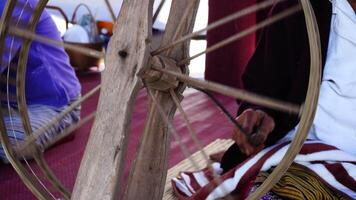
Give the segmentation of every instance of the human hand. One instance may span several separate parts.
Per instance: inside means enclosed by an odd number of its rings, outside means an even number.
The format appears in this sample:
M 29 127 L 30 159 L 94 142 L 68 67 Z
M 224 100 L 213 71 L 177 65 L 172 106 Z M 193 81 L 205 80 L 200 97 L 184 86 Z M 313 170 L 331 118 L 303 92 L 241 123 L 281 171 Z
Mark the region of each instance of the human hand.
M 273 118 L 266 113 L 260 110 L 247 109 L 236 118 L 236 122 L 241 126 L 243 130 L 237 129 L 237 127 L 234 131 L 233 138 L 236 143 L 239 147 L 242 153 L 246 154 L 248 156 L 255 154 L 263 149 L 265 145 L 264 144 L 270 132 L 274 129 L 275 125 Z

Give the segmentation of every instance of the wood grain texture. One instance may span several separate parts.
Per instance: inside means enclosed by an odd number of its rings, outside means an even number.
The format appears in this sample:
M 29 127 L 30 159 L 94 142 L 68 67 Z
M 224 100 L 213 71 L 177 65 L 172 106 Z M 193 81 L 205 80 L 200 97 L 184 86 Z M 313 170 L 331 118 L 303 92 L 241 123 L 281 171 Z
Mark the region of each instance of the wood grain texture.
M 162 116 L 154 105 L 152 101 L 150 101 L 149 111 L 147 117 L 145 126 L 139 147 L 140 149 L 131 172 L 127 191 L 124 199 L 130 200 L 131 199 L 145 199 L 149 200 L 162 199 L 168 164 L 168 155 L 170 148 L 171 134 L 169 134 L 168 127 L 163 121 Z M 175 104 L 171 101 L 170 94 L 165 92 L 160 92 L 156 91 L 156 97 L 170 120 L 172 119 L 176 110 Z
M 130 175 L 127 190 L 124 199 L 150 199 L 154 200 L 158 199 L 162 199 L 167 172 L 168 152 L 170 145 L 171 134 L 168 130 L 168 126 L 162 118 L 162 116 L 154 105 L 152 101 L 149 102 L 149 112 L 139 150 Z M 170 15 L 168 21 L 161 45 L 167 45 L 175 39 L 192 32 L 197 11 L 199 5 L 199 1 L 185 0 L 176 0 L 172 2 Z M 156 96 L 169 120 L 172 121 L 176 108 L 175 104 L 168 92 L 157 91 Z M 160 56 L 165 56 L 176 61 L 186 58 L 189 54 L 189 41 L 186 41 Z M 180 85 L 175 91 L 180 97 L 185 88 L 185 85 Z M 171 66 L 171 63 L 165 62 L 163 58 L 161 61 L 168 66 Z M 188 70 L 182 70 L 186 72 Z
M 167 23 L 165 32 L 160 46 L 162 47 L 166 46 L 170 44 L 175 40 L 191 33 L 193 29 L 198 7 L 200 0 L 173 0 L 172 3 L 169 17 Z M 179 61 L 189 56 L 189 48 L 190 42 L 189 40 L 185 42 L 177 45 L 170 51 L 162 53 L 161 55 L 164 55 L 176 60 Z M 191 6 L 192 8 L 188 14 L 184 19 L 185 11 Z M 177 29 L 180 23 L 182 27 L 180 33 L 176 35 Z
M 136 76 L 138 72 L 146 69 L 149 58 L 149 44 L 151 36 L 151 27 L 153 0 L 146 1 L 136 0 L 125 0 L 123 4 L 118 20 L 115 25 L 114 34 L 110 42 L 106 58 L 106 69 L 102 76 L 102 86 L 96 119 L 87 145 L 74 188 L 72 199 L 78 200 L 79 199 L 87 200 L 92 199 L 117 199 L 118 195 L 122 193 L 119 186 L 123 173 L 124 160 L 127 147 L 127 139 L 133 106 L 134 101 L 138 91 L 142 85 L 140 79 Z

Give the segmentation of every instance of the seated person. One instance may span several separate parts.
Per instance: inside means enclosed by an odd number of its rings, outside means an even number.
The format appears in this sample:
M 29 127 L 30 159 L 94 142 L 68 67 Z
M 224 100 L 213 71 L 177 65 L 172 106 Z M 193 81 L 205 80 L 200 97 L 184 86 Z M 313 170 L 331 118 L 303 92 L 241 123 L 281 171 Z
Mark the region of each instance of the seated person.
M 323 60 L 323 75 L 319 102 L 315 119 L 310 135 L 356 155 L 356 148 L 351 141 L 356 142 L 356 138 L 353 133 L 356 128 L 356 122 L 351 120 L 352 116 L 347 111 L 356 108 L 356 90 L 352 89 L 356 87 L 350 75 L 353 74 L 352 67 L 355 66 L 351 52 L 356 52 L 356 33 L 353 29 L 356 25 L 356 14 L 352 8 L 356 10 L 356 0 L 335 0 L 334 6 L 321 4 L 314 6 L 319 25 L 321 39 Z M 294 103 L 300 105 L 304 102 L 309 78 L 309 53 L 308 40 L 303 19 L 295 18 L 287 21 L 291 24 L 278 24 L 266 31 L 265 36 L 250 62 L 244 76 L 244 82 L 246 90 Z M 233 148 L 241 153 L 244 158 L 256 153 L 263 147 L 274 144 L 289 133 L 298 124 L 298 117 L 292 115 L 255 106 L 243 102 L 239 109 L 237 121 L 247 129 L 252 131 L 253 127 L 259 124 L 263 125 L 257 130 L 267 139 L 264 145 L 257 147 L 251 146 L 242 133 L 237 129 L 234 137 L 237 143 Z M 226 170 L 236 164 L 233 160 L 225 161 Z M 342 132 L 343 138 L 335 139 L 335 132 Z M 304 32 L 297 31 L 298 27 Z M 285 39 L 280 41 L 283 34 Z M 344 125 L 344 129 L 339 127 Z
M 356 123 L 354 113 L 356 109 L 356 64 L 355 60 L 356 50 L 356 0 L 333 0 L 333 4 L 328 1 L 311 1 L 318 23 L 321 39 L 321 48 L 323 60 L 323 74 L 316 116 L 308 136 L 308 140 L 288 171 L 279 182 L 263 199 L 341 199 L 356 198 L 356 131 Z M 211 199 L 220 198 L 232 192 L 239 193 L 241 199 L 252 190 L 255 190 L 281 160 L 291 139 L 295 134 L 298 121 L 298 116 L 288 114 L 242 102 L 238 112 L 237 121 L 248 134 L 258 133 L 265 142 L 258 146 L 252 145 L 246 136 L 240 130 L 235 130 L 233 138 L 236 142 L 224 154 L 221 161 L 222 178 L 214 184 L 211 173 L 187 173 L 173 180 L 173 188 L 181 199 Z M 246 90 L 301 105 L 305 100 L 309 76 L 309 65 L 310 60 L 308 38 L 303 13 L 298 13 L 279 22 L 265 29 L 257 48 L 247 67 L 244 77 L 244 83 Z M 299 2 L 294 0 L 278 4 L 272 9 L 277 13 Z
M 32 42 L 28 56 L 25 85 L 26 83 L 25 92 L 29 116 L 33 132 L 45 125 L 73 102 L 79 98 L 81 87 L 73 69 L 70 64 L 68 56 L 62 47 L 54 46 L 34 41 Z M 23 39 L 12 35 L 7 35 L 5 40 L 4 51 L 1 61 L 0 69 L 2 81 L 0 84 L 1 94 L 1 111 L 4 116 L 4 120 L 9 138 L 14 147 L 20 145 L 22 141 L 26 139 L 21 118 L 18 112 L 18 106 L 15 98 L 16 94 L 16 88 L 13 82 L 16 77 L 16 70 L 19 52 L 23 43 Z M 45 134 L 40 136 L 36 143 L 41 150 L 44 151 L 65 128 L 78 121 L 80 117 L 80 108 L 77 108 L 68 114 L 51 126 L 47 128 Z M 18 0 L 9 26 L 15 26 L 27 30 L 27 26 L 35 8 L 38 2 L 37 0 Z M 36 34 L 47 37 L 54 40 L 61 40 L 60 34 L 55 24 L 48 13 L 44 11 L 41 16 L 36 28 Z M 8 161 L 4 151 L 0 146 L 0 159 L 7 163 Z M 0 2 L 0 13 L 3 14 L 6 4 L 9 0 Z M 25 155 L 30 157 L 32 155 Z

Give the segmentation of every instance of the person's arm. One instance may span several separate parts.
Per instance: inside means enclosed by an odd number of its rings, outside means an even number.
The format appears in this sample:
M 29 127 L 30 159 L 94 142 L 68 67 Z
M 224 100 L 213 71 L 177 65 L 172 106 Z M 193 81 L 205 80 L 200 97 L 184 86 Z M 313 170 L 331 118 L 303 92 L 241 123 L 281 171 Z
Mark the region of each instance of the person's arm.
M 35 5 L 33 1 L 31 0 L 27 1 L 23 0 L 18 0 L 18 1 L 15 8 L 13 12 L 12 19 L 10 23 L 10 27 L 13 26 L 11 27 L 25 28 L 27 25 L 33 13 L 33 10 Z M 0 72 L 3 72 L 7 67 L 10 61 L 15 57 L 18 52 L 20 48 L 22 43 L 22 39 L 18 37 L 10 35 L 8 35 L 5 39 L 5 44 L 3 48 L 3 52 L 1 61 L 0 66 Z M 2 16 L 4 9 L 5 6 L 7 1 L 2 1 L 0 6 L 1 16 Z
M 261 36 L 259 43 L 255 52 L 249 63 L 243 76 L 243 80 L 245 89 L 252 92 L 277 99 L 301 105 L 305 97 L 308 75 L 308 68 L 309 64 L 308 57 L 308 42 L 303 13 L 298 13 L 279 22 L 265 29 Z M 247 134 L 259 134 L 264 144 L 255 146 L 251 142 L 240 130 L 236 130 L 233 137 L 243 154 L 250 155 L 256 153 L 266 145 L 271 145 L 284 136 L 297 122 L 297 116 L 250 104 L 246 102 L 241 102 L 239 107 L 237 120 L 244 129 Z M 291 1 L 284 4 L 280 4 L 275 7 L 273 13 L 278 13 L 297 3 Z
M 299 105 L 302 105 L 305 100 L 309 77 L 310 58 L 308 37 L 305 23 L 304 14 L 300 12 L 277 23 L 267 28 L 264 31 L 255 53 L 249 63 L 243 77 L 245 89 L 263 95 Z M 255 111 L 254 115 L 257 115 L 256 110 L 266 113 L 267 119 L 271 121 L 268 117 L 272 118 L 275 125 L 273 131 L 267 132 L 262 132 L 262 136 L 266 138 L 265 146 L 270 146 L 287 134 L 298 122 L 298 116 L 281 112 L 242 102 L 238 111 L 238 117 L 247 118 L 243 114 L 245 110 L 250 109 Z M 311 1 L 318 24 L 321 41 L 321 50 L 323 58 L 323 64 L 324 66 L 328 46 L 331 18 L 332 4 L 327 1 Z M 289 1 L 283 4 L 279 4 L 275 7 L 274 14 L 286 9 L 298 1 Z M 261 122 L 257 121 L 254 125 L 258 126 Z M 270 130 L 266 127 L 265 130 Z

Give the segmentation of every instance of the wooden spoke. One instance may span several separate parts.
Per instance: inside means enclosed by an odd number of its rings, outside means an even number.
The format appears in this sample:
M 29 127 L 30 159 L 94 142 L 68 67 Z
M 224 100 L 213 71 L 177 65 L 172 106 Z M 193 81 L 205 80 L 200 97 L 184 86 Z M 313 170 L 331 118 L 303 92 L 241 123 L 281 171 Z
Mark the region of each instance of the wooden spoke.
M 192 154 L 188 149 L 188 148 L 184 143 L 182 139 L 175 128 L 174 127 L 171 121 L 172 121 L 171 117 L 167 116 L 165 113 L 164 109 L 160 104 L 158 100 L 159 98 L 159 92 L 157 91 L 155 96 L 153 93 L 150 88 L 147 87 L 147 92 L 149 96 L 153 103 L 153 107 L 157 109 L 162 119 L 174 137 L 175 140 L 178 144 L 181 150 L 184 155 L 192 164 L 195 170 L 200 170 L 200 168 L 196 161 L 193 159 Z M 199 148 L 201 150 L 199 150 L 208 165 L 209 168 L 212 173 L 212 175 L 216 178 L 216 182 L 219 183 L 221 182 L 220 176 L 216 173 L 211 164 L 209 160 L 208 156 L 202 147 L 201 143 L 197 140 L 196 134 L 192 128 L 188 118 L 181 105 L 180 104 L 181 99 L 180 101 L 175 91 L 171 90 L 170 90 L 169 94 L 173 101 L 176 106 L 180 111 L 182 113 L 185 120 L 191 136 L 196 144 Z M 223 191 L 225 191 L 225 188 L 222 188 Z M 230 199 L 230 196 L 228 196 L 227 199 Z
M 159 103 L 157 98 L 159 93 L 157 91 L 155 96 L 149 87 L 147 88 L 147 92 L 149 95 L 153 103 L 153 105 L 158 111 L 162 119 L 167 126 L 169 130 L 173 135 L 176 142 L 178 143 L 181 150 L 186 158 L 188 158 L 193 165 L 196 170 L 199 170 L 198 164 L 196 162 L 191 156 L 192 154 L 188 149 L 188 147 L 186 146 L 178 133 L 171 122 L 172 121 L 165 113 L 164 109 Z M 179 105 L 180 105 L 180 100 L 178 100 L 178 96 L 176 100 L 177 100 Z
M 9 161 L 19 176 L 20 178 L 27 187 L 36 197 L 37 198 L 41 200 L 45 200 L 52 199 L 52 198 L 47 192 L 38 182 L 34 177 L 30 175 L 22 164 L 16 157 L 12 149 L 12 145 L 10 143 L 5 126 L 5 125 L 1 111 L 0 112 L 0 140 L 5 153 Z
M 208 164 L 209 162 L 209 158 L 205 151 L 204 152 L 203 146 L 199 140 L 198 141 L 197 135 L 195 131 L 191 125 L 190 120 L 189 120 L 187 115 L 180 103 L 180 101 L 178 97 L 175 92 L 171 89 L 169 90 L 171 97 L 179 111 L 183 118 L 188 129 L 188 131 L 195 144 L 200 151 L 203 157 Z M 172 125 L 171 126 L 172 128 Z
M 93 112 L 82 119 L 78 122 L 70 126 L 63 130 L 59 137 L 52 141 L 48 144 L 46 145 L 49 146 L 54 145 L 54 144 L 70 135 L 72 133 L 76 130 L 81 127 L 85 124 L 89 122 L 91 120 L 95 118 L 95 116 L 96 112 Z M 25 156 L 23 157 L 30 156 L 34 153 L 30 147 L 33 147 L 31 146 L 36 145 L 36 141 L 37 139 L 34 135 L 30 135 L 30 136 L 26 138 L 24 142 L 15 147 L 14 151 L 18 157 L 21 156 Z
M 78 122 L 74 124 L 73 124 L 67 128 L 63 130 L 63 133 L 61 133 L 60 137 L 56 138 L 57 139 L 53 141 L 47 146 L 50 146 L 65 138 L 75 131 L 76 130 L 81 127 L 85 124 L 89 122 L 95 118 L 96 114 L 96 112 L 94 112 L 86 116 Z
M 37 140 L 39 138 L 46 133 L 46 131 L 68 114 L 76 108 L 80 106 L 81 104 L 94 95 L 100 90 L 101 86 L 100 84 L 83 96 L 74 102 L 60 113 L 54 118 L 50 120 L 47 124 L 45 124 L 41 127 L 33 131 L 32 135 L 27 138 L 26 139 L 18 148 L 18 152 L 24 152 L 32 146 Z
M 192 163 L 195 170 L 200 170 L 200 168 L 196 161 L 193 159 L 192 154 L 188 149 L 188 148 L 184 143 L 182 139 L 175 128 L 174 127 L 171 121 L 167 115 L 165 113 L 163 107 L 159 104 L 157 96 L 158 96 L 156 92 L 156 96 L 154 96 L 150 88 L 147 88 L 147 91 L 154 105 L 158 110 L 163 120 L 169 129 L 169 130 L 173 135 L 176 142 L 178 143 L 181 150 L 186 158 Z M 188 128 L 191 136 L 193 140 L 196 144 L 199 149 L 200 153 L 203 155 L 203 159 L 208 163 L 208 166 L 213 175 L 216 179 L 217 184 L 218 183 L 222 181 L 221 180 L 218 175 L 213 168 L 207 154 L 203 148 L 202 144 L 199 141 L 196 136 L 197 135 L 191 125 L 188 118 L 181 105 L 180 106 L 180 101 L 175 91 L 171 90 L 170 89 L 170 94 L 172 99 L 175 103 L 177 108 L 179 109 L 181 114 L 182 114 Z M 226 188 L 222 188 L 223 191 Z
M 30 19 L 29 24 L 26 29 L 22 29 L 15 26 L 8 26 L 6 27 L 11 27 L 12 31 L 18 33 L 17 36 L 23 36 L 24 40 L 20 50 L 18 66 L 16 69 L 17 81 L 16 85 L 17 91 L 17 100 L 22 123 L 23 121 L 24 131 L 28 138 L 33 139 L 30 141 L 36 141 L 36 138 L 32 136 L 33 131 L 29 121 L 25 97 L 25 79 L 28 51 L 33 39 L 37 39 L 43 42 L 47 42 L 54 45 L 66 46 L 64 45 L 60 45 L 61 42 L 55 41 L 49 39 L 35 34 L 34 31 L 37 23 L 48 0 L 39 1 L 39 2 L 34 10 L 30 10 L 33 14 Z M 46 199 L 55 198 L 37 176 L 31 168 L 29 164 L 25 161 L 34 176 L 34 178 L 30 175 L 17 159 L 18 157 L 13 150 L 11 150 L 11 146 L 6 139 L 1 141 L 8 144 L 3 144 L 4 148 L 10 148 L 5 150 L 9 158 L 8 158 L 27 187 L 40 199 Z M 53 173 L 45 161 L 42 152 L 36 148 L 36 144 L 29 142 L 28 147 L 31 147 L 31 156 L 33 156 L 37 164 L 47 179 L 62 195 L 66 199 L 70 199 L 70 193 L 60 182 Z M 103 52 L 99 56 L 97 52 L 86 51 L 82 49 L 78 50 L 89 55 L 98 57 L 103 56 Z M 17 3 L 15 0 L 11 6 L 14 8 L 9 7 L 7 11 L 10 19 L 11 19 L 13 10 Z M 7 31 L 12 32 L 7 28 L 0 37 L 5 38 Z M 75 45 L 67 45 L 69 48 L 76 49 Z M 6 82 L 7 86 L 11 81 L 8 76 Z M 74 129 L 74 127 L 70 127 L 65 131 L 70 131 Z M 11 20 L 6 20 L 2 18 L 2 21 L 7 22 L 11 22 Z M 77 124 L 77 125 L 85 122 L 84 120 Z M 6 132 L 1 136 L 6 137 Z M 8 71 L 13 68 L 9 66 Z M 4 22 L 4 27 L 5 29 L 6 25 Z M 26 158 L 23 155 L 22 158 Z M 71 112 L 67 110 L 66 112 Z
M 152 69 L 174 76 L 179 80 L 189 85 L 199 88 L 212 91 L 228 96 L 238 99 L 242 100 L 258 105 L 277 110 L 293 114 L 300 115 L 301 109 L 299 106 L 289 103 L 262 96 L 243 90 L 237 89 L 220 84 L 208 81 L 205 81 L 189 77 L 189 76 L 168 70 L 153 66 Z
M 128 190 L 125 194 L 125 197 L 129 199 L 161 199 L 164 191 L 165 179 L 167 172 L 167 159 L 171 135 L 169 134 L 166 123 L 162 119 L 156 108 L 155 110 L 152 101 L 149 106 L 150 107 L 142 138 L 135 162 L 130 173 L 136 176 L 130 176 Z M 174 37 L 178 38 L 184 35 L 188 34 L 192 31 L 199 2 L 198 0 L 180 0 L 178 1 L 172 1 L 171 10 L 170 14 L 164 35 L 162 39 L 161 46 L 170 43 Z M 176 109 L 174 102 L 171 99 L 169 93 L 159 92 L 158 99 L 167 115 L 171 120 Z M 178 60 L 188 57 L 189 41 L 173 48 L 170 52 L 165 52 L 165 55 L 173 59 Z M 189 13 L 185 14 L 186 6 L 192 3 L 195 7 Z M 184 90 L 184 85 L 177 90 L 177 94 Z M 179 25 L 182 27 L 178 33 L 176 30 Z M 138 188 L 140 189 L 140 193 L 136 193 Z M 158 143 L 161 145 L 156 145 Z
M 169 134 L 166 123 L 162 119 L 162 118 L 151 102 L 149 111 L 142 138 L 135 162 L 130 173 L 136 175 L 129 178 L 128 190 L 125 194 L 125 198 L 130 199 L 161 199 L 164 191 L 165 179 L 167 172 L 167 159 L 171 135 Z M 164 35 L 160 46 L 168 44 L 172 41 L 174 37 L 180 38 L 183 35 L 188 34 L 192 31 L 199 2 L 198 0 L 181 0 L 177 1 L 172 1 L 170 14 Z M 171 120 L 176 109 L 174 102 L 171 99 L 169 93 L 159 92 L 158 99 L 167 115 Z M 188 57 L 189 41 L 173 48 L 170 52 L 165 52 L 165 55 L 173 59 L 178 60 Z M 186 6 L 192 4 L 195 6 L 189 13 L 185 14 Z M 178 89 L 177 94 L 184 90 L 184 86 Z M 179 25 L 182 28 L 177 32 L 176 30 Z M 140 189 L 140 193 L 136 193 L 138 188 Z M 156 145 L 158 143 L 161 145 Z
M 150 52 L 149 41 L 151 41 L 153 0 L 131 0 L 123 2 L 120 14 L 115 24 L 114 34 L 111 38 L 106 56 L 106 69 L 102 75 L 102 87 L 96 116 L 81 164 L 73 192 L 72 199 L 99 199 L 103 200 L 110 199 L 116 199 L 122 194 L 120 184 L 122 178 L 128 141 L 129 126 L 133 109 L 134 101 L 140 88 L 142 87 L 142 83 L 137 75 L 140 71 L 144 71 L 148 66 L 149 56 Z M 132 17 L 139 13 L 140 17 Z
M 285 173 L 293 161 L 296 156 L 300 151 L 302 147 L 314 120 L 319 94 L 321 76 L 322 62 L 320 38 L 317 22 L 311 5 L 309 0 L 301 0 L 301 2 L 304 12 L 308 34 L 311 59 L 310 64 L 310 70 L 308 90 L 306 99 L 304 107 L 305 112 L 303 112 L 301 118 L 296 135 L 292 141 L 283 159 L 270 175 L 264 182 L 257 190 L 257 191 L 250 196 L 249 199 L 259 199 L 276 184 Z
M 0 26 L 0 48 L 1 56 L 6 49 L 4 48 L 5 46 L 5 40 L 7 32 L 7 26 L 11 23 L 9 23 L 12 17 L 12 13 L 16 5 L 17 1 L 18 0 L 14 0 L 10 2 L 7 2 L 5 6 L 1 17 Z M 0 63 L 3 63 L 3 56 L 0 57 L 1 62 Z
M 286 0 L 267 0 L 260 3 L 251 6 L 236 12 L 230 15 L 216 21 L 208 25 L 207 27 L 190 34 L 184 36 L 168 45 L 162 47 L 152 52 L 152 55 L 157 55 L 181 43 L 191 39 L 199 36 L 205 32 L 219 27 L 225 24 L 242 17 L 247 15 L 258 11 L 262 9 L 264 9 L 276 3 L 278 3 Z
M 32 40 L 26 38 L 23 42 L 22 47 L 19 54 L 18 68 L 17 75 L 17 96 L 18 110 L 21 117 L 22 122 L 24 131 L 27 136 L 29 136 L 33 134 L 32 128 L 28 114 L 27 110 L 27 106 L 25 94 L 25 85 L 27 64 L 28 55 L 32 41 Z M 43 154 L 39 148 L 35 147 L 35 151 L 33 156 L 36 162 L 41 170 L 52 185 L 62 194 L 64 198 L 69 199 L 70 197 L 70 193 L 62 184 L 54 174 L 50 168 L 47 164 L 43 157 Z M 39 1 L 30 19 L 29 26 L 28 24 L 27 28 L 30 32 L 34 32 L 38 21 L 48 1 L 49 0 L 43 0 Z
M 1 138 L 2 146 L 10 162 L 24 183 L 35 196 L 39 199 L 50 199 L 51 197 L 47 192 L 47 190 L 40 185 L 27 171 L 22 165 L 20 161 L 17 159 L 12 150 L 12 146 L 9 141 L 4 121 L 3 121 L 2 112 L 0 115 L 1 119 L 0 120 L 0 130 L 1 128 L 0 134 Z M 12 18 L 12 14 L 17 4 L 17 0 L 7 1 L 3 13 L 1 17 L 0 30 L 0 51 L 1 55 L 4 50 L 3 47 L 4 47 L 5 39 L 7 32 L 7 28 Z M 0 60 L 2 60 L 2 56 L 1 56 Z
M 150 88 L 147 88 L 147 92 L 150 99 L 150 105 L 144 132 L 140 144 L 140 148 L 131 172 L 127 189 L 124 199 L 162 199 L 166 177 L 167 175 L 168 160 L 167 160 L 170 147 L 171 133 L 181 147 L 184 154 L 189 157 L 190 153 L 182 142 L 180 137 L 175 130 L 170 122 L 174 115 L 176 108 L 173 102 L 168 100 L 172 97 L 167 93 L 156 91 L 154 95 Z M 193 165 L 197 166 L 195 161 L 192 160 Z M 143 192 L 138 194 L 137 191 Z M 153 133 L 149 131 L 154 130 Z M 160 126 L 155 126 L 157 124 Z M 152 183 L 148 185 L 147 183 Z
M 202 55 L 209 53 L 234 42 L 239 39 L 257 31 L 272 24 L 281 20 L 298 12 L 301 11 L 301 7 L 298 3 L 298 5 L 294 6 L 271 17 L 257 24 L 238 33 L 206 49 L 206 50 L 196 54 L 179 62 L 179 65 L 183 65 L 188 63 L 192 60 Z
M 167 0 L 161 0 L 158 7 L 157 8 L 153 16 L 153 20 L 152 18 L 153 23 L 153 25 L 156 21 L 164 5 L 166 1 Z
M 262 106 L 300 116 L 301 120 L 295 137 L 286 155 L 271 175 L 249 199 L 258 199 L 276 183 L 290 165 L 302 146 L 314 117 L 319 93 L 321 68 L 320 42 L 316 22 L 309 0 L 301 0 L 302 5 L 296 5 L 236 34 L 198 54 L 189 57 L 189 42 L 193 37 L 244 16 L 286 0 L 268 0 L 244 9 L 211 24 L 205 28 L 193 33 L 192 32 L 199 3 L 199 0 L 178 0 L 172 1 L 170 14 L 160 46 L 156 51 L 151 52 L 152 28 L 152 20 L 156 18 L 165 1 L 161 1 L 156 13 L 152 16 L 154 0 L 125 0 L 114 27 L 114 34 L 110 41 L 107 53 L 97 51 L 49 39 L 34 33 L 35 26 L 48 0 L 40 0 L 27 27 L 10 26 L 12 16 L 17 0 L 11 0 L 6 3 L 0 24 L 0 56 L 5 51 L 3 43 L 8 34 L 24 38 L 19 57 L 19 64 L 16 81 L 18 106 L 25 132 L 28 136 L 22 144 L 12 147 L 6 132 L 6 127 L 0 109 L 0 139 L 8 159 L 25 184 L 38 199 L 48 199 L 55 198 L 35 174 L 31 175 L 17 158 L 16 151 L 22 157 L 28 150 L 34 153 L 35 160 L 49 182 L 67 199 L 116 199 L 120 197 L 124 199 L 161 199 L 163 194 L 168 165 L 168 154 L 172 135 L 178 143 L 184 155 L 190 159 L 190 153 L 172 124 L 172 119 L 177 108 L 181 113 L 194 142 L 201 150 L 201 145 L 180 103 L 183 98 L 182 94 L 187 85 L 202 89 L 216 92 Z M 189 61 L 203 54 L 208 53 L 298 12 L 303 8 L 307 24 L 311 56 L 311 66 L 309 84 L 305 105 L 301 106 L 225 86 L 217 83 L 187 77 L 188 70 L 185 68 Z M 69 106 L 47 124 L 36 130 L 32 129 L 27 111 L 25 93 L 25 74 L 29 48 L 33 40 L 51 45 L 57 45 L 96 58 L 105 58 L 107 68 L 102 75 L 102 89 L 100 85 Z M 58 140 L 68 135 L 83 124 L 95 119 L 79 171 L 72 195 L 63 187 L 51 171 L 35 144 L 37 140 L 46 130 L 96 92 L 101 90 L 97 111 L 85 117 L 77 123 L 65 129 Z M 152 75 L 162 74 L 166 78 L 157 84 L 165 84 L 165 80 L 174 80 L 173 89 L 160 91 L 147 88 L 149 103 L 147 118 L 136 158 L 129 179 L 127 189 L 124 194 L 122 183 L 130 123 L 134 102 L 139 90 L 146 85 L 141 75 L 151 72 Z M 108 0 L 104 0 L 109 10 L 112 20 L 116 19 L 114 12 Z M 5 82 L 8 86 L 15 81 L 8 78 L 3 80 L 0 76 L 0 82 Z M 162 67 L 154 66 L 156 55 L 162 63 Z M 179 70 L 173 71 L 169 69 L 170 65 L 179 65 Z M 192 165 L 198 170 L 198 164 L 191 158 Z M 221 184 L 219 176 L 215 174 L 217 185 Z M 204 159 L 208 161 L 208 155 L 202 151 Z
M 98 51 L 88 48 L 82 47 L 75 45 L 67 43 L 62 42 L 64 41 L 59 41 L 51 39 L 48 38 L 40 35 L 38 35 L 30 31 L 16 27 L 9 27 L 9 33 L 16 36 L 24 38 L 30 40 L 34 40 L 39 42 L 56 46 L 60 46 L 70 50 L 78 52 L 84 55 L 90 56 L 96 58 L 103 58 L 105 57 L 105 53 L 100 51 Z
M 180 103 L 180 101 L 178 97 L 175 92 L 172 89 L 168 92 L 170 92 L 171 97 L 175 103 L 179 111 L 182 115 L 189 132 L 190 136 L 193 140 L 198 149 L 206 163 L 208 163 L 208 167 L 210 171 L 215 178 L 216 179 L 216 183 L 221 183 L 222 181 L 220 177 L 215 171 L 212 166 L 212 162 L 209 159 L 208 155 L 205 151 L 200 141 L 198 140 L 197 135 L 195 131 L 191 125 L 190 121 L 186 113 Z M 200 170 L 196 163 L 194 166 L 197 169 L 195 170 Z M 172 123 L 168 121 L 171 125 L 169 126 L 172 127 L 174 130 Z M 186 146 L 180 145 L 181 148 Z M 178 139 L 180 139 L 176 137 L 176 141 Z M 222 188 L 222 190 L 225 190 L 225 188 Z M 190 157 L 189 160 L 191 159 Z
M 236 122 L 235 117 L 232 116 L 220 102 L 215 96 L 207 91 L 204 90 L 199 88 L 193 87 L 195 89 L 205 94 L 211 99 L 224 115 L 233 126 L 237 129 L 248 138 L 250 143 L 255 146 L 258 146 L 262 144 L 262 138 L 258 137 L 252 137 L 252 135 L 247 133 L 245 129 L 240 125 Z
M 173 1 L 171 6 L 170 15 L 168 19 L 165 31 L 160 47 L 162 47 L 170 44 L 175 38 L 179 38 L 192 32 L 194 25 L 195 20 L 200 0 L 180 0 L 178 1 Z M 170 52 L 163 52 L 164 55 L 170 57 L 174 57 L 175 60 L 181 60 L 189 56 L 189 41 L 185 41 L 179 45 L 175 45 L 175 47 L 171 48 Z M 186 13 L 187 5 L 192 5 L 191 12 Z M 177 32 L 177 26 L 183 27 Z
M 189 2 L 185 9 L 183 13 L 182 17 L 180 21 L 176 27 L 175 32 L 173 35 L 172 39 L 173 41 L 178 39 L 181 36 L 185 34 L 187 23 L 187 21 L 183 19 L 189 19 L 189 16 L 196 7 L 197 6 L 199 5 L 199 1 L 193 0 Z M 174 49 L 170 49 L 165 52 L 166 55 L 171 55 L 171 54 Z
M 105 0 L 105 3 L 107 7 L 113 22 L 117 21 L 116 20 L 116 16 L 114 12 L 113 8 L 110 2 L 108 1 L 110 0 Z

